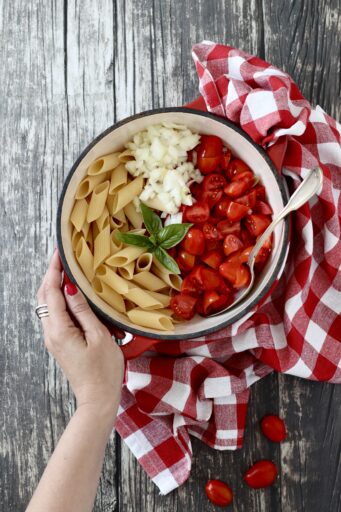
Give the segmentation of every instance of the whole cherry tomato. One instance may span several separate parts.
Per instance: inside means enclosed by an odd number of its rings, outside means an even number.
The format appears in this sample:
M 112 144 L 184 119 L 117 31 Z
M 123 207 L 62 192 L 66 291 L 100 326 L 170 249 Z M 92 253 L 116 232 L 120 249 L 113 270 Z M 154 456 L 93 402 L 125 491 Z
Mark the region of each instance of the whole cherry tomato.
M 268 460 L 262 460 L 257 462 L 247 470 L 243 477 L 248 486 L 255 488 L 261 488 L 266 487 L 272 484 L 275 480 L 278 474 L 277 469 L 274 463 Z
M 208 203 L 203 201 L 199 201 L 191 206 L 186 206 L 184 213 L 184 217 L 188 222 L 196 224 L 198 223 L 202 223 L 208 220 L 210 213 L 210 209 Z
M 230 234 L 225 237 L 223 245 L 224 252 L 226 256 L 228 256 L 234 252 L 238 251 L 239 250 L 243 247 L 243 242 L 236 235 Z
M 233 500 L 233 494 L 232 490 L 226 483 L 219 480 L 209 480 L 205 487 L 205 491 L 208 498 L 212 503 L 218 506 L 227 506 L 231 504 Z
M 195 255 L 189 253 L 184 250 L 180 250 L 177 255 L 176 260 L 179 266 L 181 271 L 187 272 L 193 269 L 196 263 L 196 259 Z
M 263 233 L 269 225 L 271 223 L 271 219 L 272 218 L 267 215 L 259 214 L 251 214 L 246 217 L 245 221 L 245 225 L 246 227 L 249 231 L 251 235 L 257 237 Z
M 219 249 L 212 249 L 206 253 L 201 257 L 201 261 L 203 262 L 210 267 L 217 270 L 222 262 L 224 258 L 223 252 Z
M 177 316 L 187 320 L 191 319 L 195 313 L 195 305 L 198 298 L 185 294 L 181 293 L 171 298 L 170 307 L 174 312 Z
M 193 255 L 200 255 L 204 253 L 205 249 L 205 238 L 203 232 L 199 229 L 195 227 L 191 227 L 185 237 L 182 243 L 185 251 Z
M 274 442 L 282 442 L 286 437 L 286 429 L 284 421 L 276 415 L 266 415 L 261 421 L 260 426 L 261 424 L 261 429 L 264 435 L 269 439 Z

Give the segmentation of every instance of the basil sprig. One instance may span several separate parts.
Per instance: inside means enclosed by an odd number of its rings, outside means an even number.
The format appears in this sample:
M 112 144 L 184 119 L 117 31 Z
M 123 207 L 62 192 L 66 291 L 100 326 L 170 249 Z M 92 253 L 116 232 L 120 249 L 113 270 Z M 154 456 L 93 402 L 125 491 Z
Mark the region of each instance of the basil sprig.
M 126 244 L 147 248 L 149 252 L 153 253 L 160 263 L 171 272 L 176 274 L 180 274 L 180 270 L 175 260 L 167 253 L 166 249 L 170 249 L 182 241 L 185 236 L 192 225 L 188 223 L 178 224 L 173 224 L 163 227 L 160 217 L 150 208 L 141 202 L 140 205 L 144 223 L 147 230 L 150 236 L 139 235 L 131 233 L 126 233 L 116 232 L 116 238 Z

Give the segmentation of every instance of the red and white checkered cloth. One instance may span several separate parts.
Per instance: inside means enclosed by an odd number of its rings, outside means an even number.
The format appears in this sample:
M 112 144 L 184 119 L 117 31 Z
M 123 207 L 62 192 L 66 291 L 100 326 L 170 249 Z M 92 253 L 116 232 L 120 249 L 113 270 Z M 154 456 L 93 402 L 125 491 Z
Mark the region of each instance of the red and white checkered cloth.
M 272 294 L 261 306 L 233 325 L 207 337 L 195 340 L 164 342 L 142 356 L 127 362 L 126 381 L 116 425 L 117 430 L 162 493 L 166 494 L 184 482 L 189 477 L 192 456 L 190 434 L 214 448 L 222 450 L 240 448 L 242 444 L 250 385 L 274 370 L 313 380 L 341 383 L 341 243 L 340 239 L 341 215 L 341 127 L 319 107 L 313 108 L 300 92 L 290 76 L 260 59 L 228 46 L 204 42 L 193 47 L 193 55 L 200 82 L 200 90 L 209 111 L 237 123 L 258 143 L 267 149 L 279 139 L 287 144 L 283 165 L 283 172 L 292 191 L 310 169 L 319 164 L 325 173 L 322 192 L 293 215 L 292 246 L 284 273 Z

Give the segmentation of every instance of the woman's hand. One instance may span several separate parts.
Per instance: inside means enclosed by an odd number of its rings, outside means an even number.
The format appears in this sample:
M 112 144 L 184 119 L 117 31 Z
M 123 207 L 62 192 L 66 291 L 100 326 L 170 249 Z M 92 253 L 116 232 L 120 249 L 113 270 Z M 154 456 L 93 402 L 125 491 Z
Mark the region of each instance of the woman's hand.
M 108 330 L 98 319 L 92 311 L 82 294 L 74 284 L 65 284 L 64 292 L 60 289 L 62 281 L 62 267 L 57 249 L 52 258 L 50 265 L 37 294 L 38 304 L 47 304 L 50 316 L 41 318 L 43 326 L 46 347 L 56 359 L 64 371 L 76 397 L 78 407 L 85 405 L 101 411 L 107 411 L 114 410 L 117 405 L 117 396 L 121 389 L 124 370 L 124 360 L 122 352 L 113 340 Z

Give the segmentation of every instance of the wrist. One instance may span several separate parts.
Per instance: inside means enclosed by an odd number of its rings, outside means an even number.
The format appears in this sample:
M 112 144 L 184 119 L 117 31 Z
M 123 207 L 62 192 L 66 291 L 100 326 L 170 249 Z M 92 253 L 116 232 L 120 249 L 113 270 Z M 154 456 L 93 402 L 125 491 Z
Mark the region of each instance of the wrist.
M 77 405 L 76 413 L 79 415 L 84 415 L 87 419 L 87 421 L 94 421 L 98 424 L 105 426 L 109 428 L 113 428 L 116 416 L 118 405 L 112 402 L 96 402 L 98 403 L 90 402 L 84 402 Z

